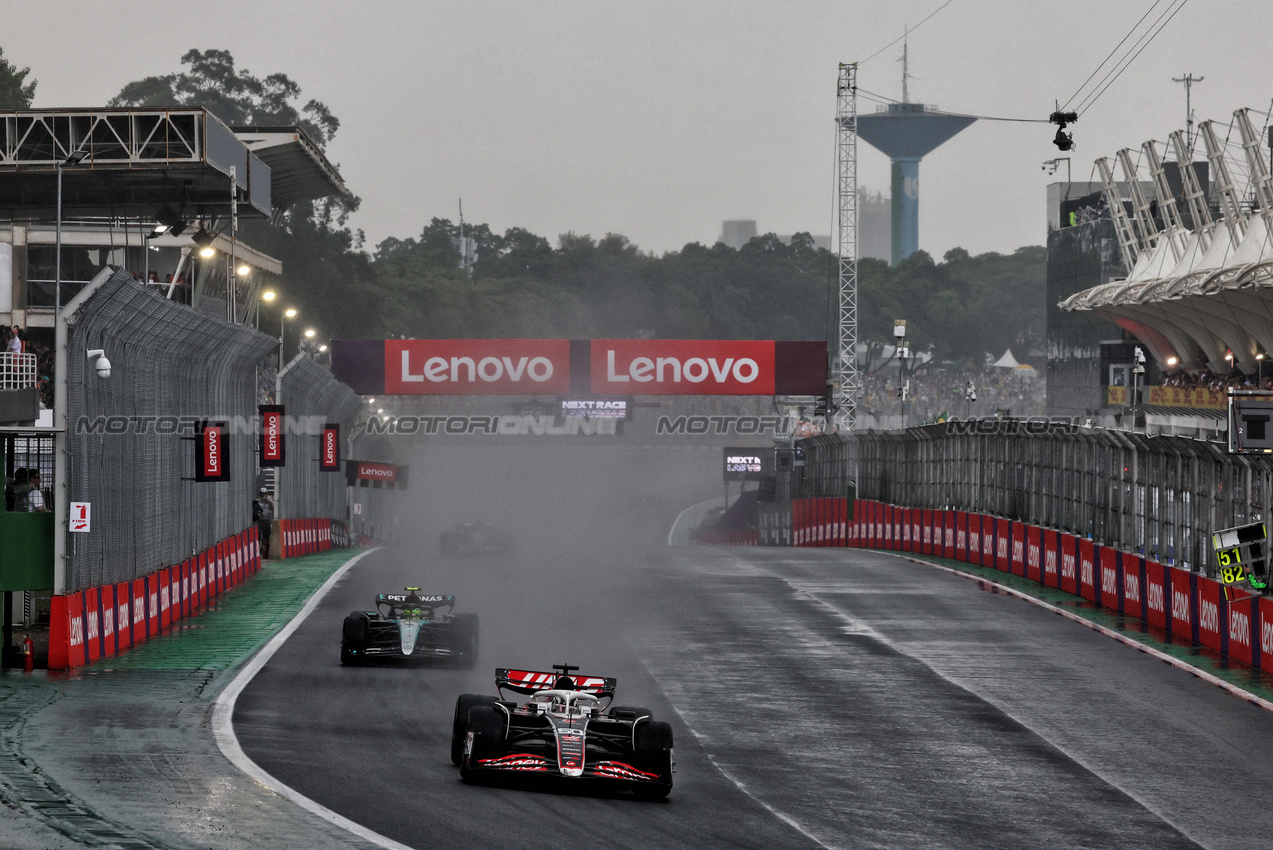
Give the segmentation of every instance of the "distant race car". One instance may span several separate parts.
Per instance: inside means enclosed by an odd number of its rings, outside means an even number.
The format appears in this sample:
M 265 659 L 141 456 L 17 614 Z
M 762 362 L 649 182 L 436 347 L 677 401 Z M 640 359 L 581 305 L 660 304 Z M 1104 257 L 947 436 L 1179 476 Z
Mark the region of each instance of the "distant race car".
M 408 587 L 403 594 L 379 594 L 376 599 L 377 611 L 353 611 L 345 618 L 342 630 L 340 655 L 342 665 L 355 665 L 375 658 L 451 659 L 468 668 L 475 666 L 478 650 L 479 626 L 477 615 L 472 613 L 451 614 L 456 598 L 450 595 L 421 595 L 418 588 Z
M 458 524 L 442 533 L 440 539 L 440 554 L 445 557 L 473 555 L 507 555 L 513 552 L 512 536 L 484 522 L 467 522 Z
M 476 783 L 502 776 L 587 781 L 597 787 L 632 790 L 639 798 L 662 799 L 671 792 L 673 781 L 673 734 L 669 723 L 655 721 L 646 707 L 611 706 L 617 679 L 574 675 L 575 667 L 555 664 L 553 673 L 504 669 L 496 669 L 498 697 L 466 693 L 457 698 L 450 754 L 465 782 Z M 523 705 L 503 699 L 505 690 L 531 697 Z

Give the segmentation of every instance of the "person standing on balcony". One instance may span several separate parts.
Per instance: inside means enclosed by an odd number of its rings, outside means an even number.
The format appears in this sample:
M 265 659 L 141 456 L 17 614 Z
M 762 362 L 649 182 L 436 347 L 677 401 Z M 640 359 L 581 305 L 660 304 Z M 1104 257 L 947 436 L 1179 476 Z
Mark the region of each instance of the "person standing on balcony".
M 6 348 L 9 353 L 13 354 L 17 354 L 22 352 L 23 343 L 20 337 L 20 330 L 18 326 L 14 325 L 11 331 L 11 336 L 7 343 Z

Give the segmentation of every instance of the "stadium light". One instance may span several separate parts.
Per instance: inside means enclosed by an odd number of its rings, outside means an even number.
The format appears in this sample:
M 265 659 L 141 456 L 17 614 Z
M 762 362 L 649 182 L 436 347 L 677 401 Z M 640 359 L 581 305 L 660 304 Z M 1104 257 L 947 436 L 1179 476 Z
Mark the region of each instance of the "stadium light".
M 248 275 L 251 270 L 250 266 L 246 264 L 241 264 L 237 269 L 237 273 L 240 277 L 244 277 Z
M 280 320 L 279 355 L 279 371 L 283 369 L 285 320 L 295 318 L 298 314 L 297 308 L 289 308 L 282 313 Z
M 304 331 L 304 336 L 308 339 L 312 339 L 316 334 L 316 330 L 312 328 L 309 328 Z

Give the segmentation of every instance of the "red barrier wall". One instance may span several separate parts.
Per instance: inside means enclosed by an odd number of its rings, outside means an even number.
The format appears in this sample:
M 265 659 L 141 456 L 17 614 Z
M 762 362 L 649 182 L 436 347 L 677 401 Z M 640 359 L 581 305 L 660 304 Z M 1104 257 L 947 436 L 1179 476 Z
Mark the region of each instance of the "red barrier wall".
M 955 532 L 954 555 L 955 559 L 966 563 L 968 559 L 968 516 L 966 512 L 958 511 L 955 514 Z
M 1120 553 L 1122 586 L 1121 586 L 1122 612 L 1142 620 L 1147 620 L 1145 605 L 1144 582 L 1144 559 L 1139 556 L 1128 553 Z
M 1010 570 L 1014 575 L 1024 576 L 1026 568 L 1025 563 L 1025 532 L 1026 526 L 1020 522 L 1012 522 L 1010 526 L 1011 542 L 1011 555 Z
M 1146 617 L 1147 622 L 1160 628 L 1169 629 L 1170 595 L 1165 566 L 1155 561 L 1145 560 L 1143 564 L 1144 570 L 1144 593 Z
M 227 555 L 232 553 L 240 581 L 259 569 L 259 548 L 254 531 L 248 530 L 220 543 L 198 556 L 131 581 L 94 587 L 53 597 L 51 602 L 49 660 L 49 669 L 70 669 L 119 653 L 153 638 L 182 618 L 195 615 L 219 591 L 218 570 L 223 574 L 219 589 L 231 586 L 233 580 Z M 315 547 L 330 546 L 330 536 L 314 530 Z

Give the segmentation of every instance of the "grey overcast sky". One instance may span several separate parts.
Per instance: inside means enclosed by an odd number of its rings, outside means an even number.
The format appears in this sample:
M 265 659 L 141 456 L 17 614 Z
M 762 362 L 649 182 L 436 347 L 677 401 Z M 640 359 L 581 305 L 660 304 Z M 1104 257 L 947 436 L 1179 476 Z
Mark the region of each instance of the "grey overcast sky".
M 0 0 L 0 44 L 9 60 L 38 78 L 35 107 L 101 106 L 131 80 L 178 70 L 187 49 L 226 49 L 254 75 L 284 72 L 343 121 L 328 153 L 363 204 L 352 224 L 365 230 L 369 249 L 387 236 L 412 237 L 434 216 L 454 219 L 462 196 L 466 220 L 487 222 L 496 231 L 519 225 L 554 241 L 563 232 L 624 234 L 642 249 L 659 253 L 718 238 L 722 219 L 755 218 L 761 232 L 830 234 L 833 223 L 835 81 L 839 61 L 862 61 L 937 9 L 944 0 L 729 0 L 553 0 L 549 2 L 430 2 L 426 0 L 227 0 L 198 4 L 37 0 Z M 1059 99 L 1063 104 L 1143 14 L 1153 0 L 955 0 L 909 37 L 911 99 L 957 113 L 1044 119 Z M 1267 113 L 1273 92 L 1266 53 L 1273 13 L 1268 0 L 1192 0 L 1074 127 L 1073 179 L 1088 180 L 1095 159 L 1184 127 L 1185 92 L 1171 77 L 1205 76 L 1192 90 L 1196 116 L 1229 122 L 1232 110 L 1245 106 Z M 977 254 L 1045 243 L 1045 184 L 1042 161 L 1058 156 L 1051 125 L 980 121 L 925 158 L 921 167 L 920 246 L 938 258 L 956 245 Z M 901 99 L 900 42 L 861 66 L 861 89 Z M 888 193 L 888 160 L 863 143 L 859 156 L 859 185 Z

